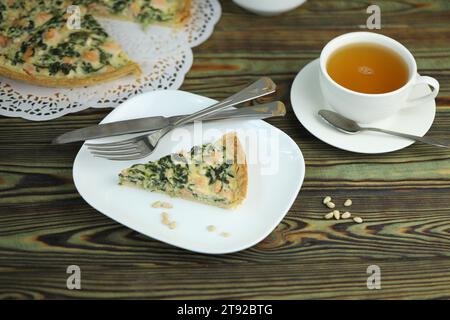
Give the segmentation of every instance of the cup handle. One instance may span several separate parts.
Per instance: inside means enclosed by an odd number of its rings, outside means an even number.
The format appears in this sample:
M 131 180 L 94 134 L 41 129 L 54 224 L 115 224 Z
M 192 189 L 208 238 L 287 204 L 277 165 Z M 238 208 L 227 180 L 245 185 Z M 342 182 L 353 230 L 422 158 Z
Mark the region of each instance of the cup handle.
M 405 106 L 408 107 L 413 107 L 424 103 L 430 100 L 435 99 L 438 94 L 440 87 L 439 82 L 435 79 L 431 77 L 427 76 L 417 76 L 417 78 L 416 82 L 414 86 L 425 84 L 431 87 L 432 88 L 432 92 L 424 96 L 412 99 L 408 99 Z

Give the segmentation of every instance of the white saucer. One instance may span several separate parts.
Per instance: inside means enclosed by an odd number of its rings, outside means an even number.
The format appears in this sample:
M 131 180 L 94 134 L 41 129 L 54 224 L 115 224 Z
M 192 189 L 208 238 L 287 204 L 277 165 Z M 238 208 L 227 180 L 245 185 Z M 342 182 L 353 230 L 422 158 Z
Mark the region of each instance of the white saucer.
M 298 74 L 295 79 L 291 89 L 291 101 L 294 112 L 301 123 L 307 130 L 319 139 L 333 146 L 344 150 L 361 153 L 368 153 L 372 154 L 390 152 L 404 148 L 414 143 L 410 140 L 374 132 L 363 132 L 353 135 L 343 133 L 335 129 L 323 121 L 317 114 L 320 109 L 330 109 L 326 105 L 320 90 L 319 79 L 319 59 L 316 59 L 304 67 Z M 417 107 L 405 108 L 390 118 L 370 124 L 370 126 L 392 130 L 411 134 L 419 136 L 424 136 L 430 128 L 434 120 L 436 109 L 435 101 L 433 100 Z M 416 87 L 412 97 L 425 95 L 430 92 L 430 88 L 425 85 Z

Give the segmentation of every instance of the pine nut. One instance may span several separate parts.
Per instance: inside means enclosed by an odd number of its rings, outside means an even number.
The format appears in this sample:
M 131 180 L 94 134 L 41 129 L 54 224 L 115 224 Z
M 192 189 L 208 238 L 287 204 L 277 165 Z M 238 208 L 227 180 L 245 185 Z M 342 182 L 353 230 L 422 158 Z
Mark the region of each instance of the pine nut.
M 331 201 L 332 200 L 330 196 L 326 196 L 323 200 L 323 204 L 325 204 L 325 205 Z
M 230 233 L 226 232 L 222 232 L 220 235 L 223 237 L 229 237 L 230 235 Z
M 355 217 L 353 218 L 354 222 L 358 223 L 362 223 L 363 221 L 364 220 L 360 217 Z
M 344 202 L 344 206 L 347 207 L 348 207 L 352 205 L 352 200 L 350 199 L 348 199 Z
M 341 216 L 342 219 L 347 219 L 351 217 L 351 213 L 347 211 L 348 212 L 344 212 Z
M 209 225 L 208 227 L 207 225 L 207 230 L 210 232 L 214 232 L 216 229 L 217 228 L 213 225 Z
M 328 208 L 333 209 L 335 208 L 335 204 L 334 203 L 330 201 L 331 202 L 327 202 L 326 204 Z
M 170 229 L 175 229 L 176 227 L 176 223 L 177 222 L 173 221 L 171 222 L 170 222 L 168 226 L 169 226 Z
M 170 224 L 170 220 L 169 216 L 167 212 L 163 212 L 162 215 L 162 222 L 164 225 L 168 225 Z
M 340 218 L 340 214 L 339 210 L 334 210 L 333 213 L 334 218 L 337 220 L 341 219 Z
M 333 218 L 334 214 L 334 212 L 330 212 L 323 217 L 328 220 Z
M 154 208 L 160 208 L 161 206 L 161 202 L 159 201 L 157 201 L 153 203 L 152 206 Z
M 160 205 L 164 208 L 168 208 L 167 209 L 173 208 L 173 207 L 170 203 L 164 202 Z

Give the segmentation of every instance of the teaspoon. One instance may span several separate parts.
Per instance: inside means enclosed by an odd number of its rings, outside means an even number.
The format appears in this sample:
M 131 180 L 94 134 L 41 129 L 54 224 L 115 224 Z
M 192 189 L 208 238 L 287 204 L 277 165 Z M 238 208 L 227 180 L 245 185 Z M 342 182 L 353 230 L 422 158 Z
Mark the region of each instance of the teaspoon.
M 370 127 L 363 127 L 359 125 L 354 121 L 347 118 L 335 112 L 321 109 L 318 113 L 321 118 L 326 122 L 340 131 L 349 134 L 355 134 L 364 131 L 372 131 L 379 132 L 396 136 L 436 146 L 446 148 L 450 148 L 450 145 L 447 143 L 441 142 L 431 138 L 417 136 L 383 129 Z

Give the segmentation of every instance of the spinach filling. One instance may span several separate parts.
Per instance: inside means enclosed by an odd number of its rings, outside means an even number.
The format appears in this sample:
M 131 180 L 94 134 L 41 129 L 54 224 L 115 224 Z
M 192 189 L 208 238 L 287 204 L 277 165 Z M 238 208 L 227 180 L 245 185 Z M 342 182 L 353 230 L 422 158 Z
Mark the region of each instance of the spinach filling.
M 2 26 L 1 25 L 6 17 L 6 10 L 7 8 L 5 4 L 0 0 L 0 31 L 2 30 Z
M 5 4 L 4 5 L 3 0 L 0 0 L 0 15 L 3 19 L 3 14 L 6 10 L 7 8 Z M 1 19 L 0 21 L 2 21 Z
M 64 42 L 53 45 L 44 40 L 49 29 L 54 28 L 58 30 L 65 24 L 67 19 L 65 10 L 66 0 L 37 0 L 31 1 L 19 0 L 7 2 L 0 0 L 0 32 L 11 39 L 17 38 L 26 39 L 14 50 L 5 51 L 1 53 L 13 66 L 20 65 L 30 61 L 30 49 L 32 53 L 32 63 L 38 72 L 46 68 L 51 76 L 60 73 L 67 75 L 73 71 L 88 74 L 97 72 L 106 66 L 111 64 L 112 55 L 100 48 L 108 36 L 96 19 L 91 14 L 85 14 L 81 21 L 81 30 L 74 30 Z M 135 16 L 135 20 L 146 25 L 154 21 L 166 21 L 174 18 L 174 13 L 165 11 L 152 7 L 152 0 L 143 0 L 140 4 L 139 13 Z M 90 4 L 97 3 L 116 14 L 123 12 L 127 13 L 133 0 L 72 0 L 72 4 L 88 7 Z M 79 52 L 81 46 L 83 50 L 88 49 L 97 51 L 99 55 L 99 62 L 91 63 L 82 59 Z M 35 15 L 41 12 L 48 12 L 52 17 L 42 25 L 37 26 Z M 13 25 L 8 16 L 8 9 L 17 11 L 17 23 Z
M 30 20 L 26 26 L 22 26 L 20 27 L 16 26 L 12 26 L 7 29 L 6 33 L 8 37 L 12 38 L 16 38 L 22 36 L 23 34 L 28 32 L 34 29 L 35 28 L 35 24 L 34 21 Z
M 201 195 L 195 193 L 195 185 L 189 182 L 189 178 L 190 168 L 187 159 L 181 154 L 169 155 L 162 158 L 155 162 L 150 162 L 146 164 L 137 164 L 128 169 L 127 175 L 119 174 L 119 185 L 126 181 L 137 184 L 142 187 L 153 191 L 158 190 L 173 194 L 178 190 L 185 188 L 191 191 L 192 195 L 197 198 L 208 199 Z M 222 191 L 223 187 L 230 184 L 229 178 L 234 178 L 231 168 L 233 164 L 224 162 L 220 164 L 204 165 L 205 175 L 208 179 L 208 184 L 212 185 L 219 181 L 221 182 L 221 188 L 219 192 Z M 201 158 L 202 150 L 206 156 L 216 150 L 212 144 L 207 144 L 200 147 L 194 146 L 188 154 L 193 162 L 192 166 L 196 166 L 200 165 L 199 157 Z M 218 196 L 213 195 L 207 197 L 213 201 L 220 202 L 225 200 Z
M 70 72 L 71 71 L 76 69 L 74 65 L 66 63 L 62 63 L 56 62 L 54 63 L 53 63 L 48 66 L 47 67 L 50 75 L 56 75 L 60 70 L 63 74 L 68 75 Z
M 151 162 L 145 165 L 139 164 L 135 165 L 130 168 L 129 176 L 125 178 L 122 174 L 118 175 L 121 179 L 125 179 L 131 182 L 137 183 L 142 182 L 145 180 L 147 184 L 142 186 L 151 190 L 162 190 L 168 192 L 173 192 L 178 189 L 186 188 L 188 183 L 189 171 L 189 166 L 185 163 L 174 163 L 172 160 L 170 155 L 162 158 L 156 162 Z
M 92 33 L 96 34 L 99 37 L 104 38 L 108 37 L 107 33 L 104 31 L 100 24 L 96 21 L 92 15 L 88 14 L 84 15 L 84 16 L 82 20 L 81 27 L 88 30 Z
M 229 172 L 229 168 L 231 167 L 231 164 L 227 163 L 222 163 L 221 165 L 217 167 L 213 166 L 209 166 L 206 170 L 205 176 L 206 175 L 209 179 L 209 184 L 211 185 L 218 181 L 222 182 L 222 184 L 229 184 L 229 182 L 228 178 L 234 178 L 233 174 Z
M 168 11 L 165 12 L 160 9 L 151 6 L 152 0 L 144 0 L 144 3 L 139 14 L 136 16 L 137 21 L 145 25 L 147 25 L 151 23 L 152 22 L 161 22 L 168 21 L 174 18 L 175 14 L 174 12 Z
M 35 28 L 34 22 L 30 20 L 30 23 L 24 28 L 17 28 L 13 27 L 9 28 L 8 35 L 12 37 L 16 37 L 27 31 L 32 30 L 30 38 L 22 43 L 18 51 L 8 58 L 12 65 L 16 65 L 25 63 L 24 54 L 31 48 L 34 56 L 38 50 L 40 52 L 35 59 L 33 65 L 39 70 L 44 69 L 48 70 L 49 75 L 55 75 L 60 72 L 67 76 L 71 71 L 75 71 L 79 68 L 84 74 L 88 74 L 96 72 L 109 65 L 112 55 L 104 51 L 100 47 L 108 36 L 95 19 L 90 15 L 84 15 L 82 22 L 82 30 L 75 31 L 69 35 L 67 41 L 62 42 L 50 47 L 43 40 L 46 32 L 51 28 L 59 29 L 66 21 L 61 12 L 60 14 L 54 16 L 42 26 Z M 90 43 L 89 47 L 99 52 L 100 66 L 94 67 L 91 63 L 80 60 L 81 55 L 77 47 L 84 47 L 89 39 Z M 69 63 L 64 62 L 65 57 L 72 58 L 73 62 Z
M 103 68 L 105 66 L 103 65 L 102 65 L 96 68 L 93 67 L 92 64 L 83 61 L 81 64 L 81 68 L 83 72 L 83 73 L 88 74 L 97 72 Z
M 111 7 L 112 12 L 116 13 L 116 14 L 121 12 L 129 6 L 131 2 L 130 0 L 117 0 L 119 1 L 114 1 Z
M 151 7 L 151 0 L 144 0 L 140 8 L 139 12 L 136 16 L 136 20 L 141 23 L 145 25 L 155 21 L 158 22 L 167 21 L 173 19 L 174 14 L 170 12 L 165 12 L 157 8 Z M 120 14 L 126 12 L 130 6 L 133 0 L 101 0 L 97 1 L 89 0 L 78 0 L 73 2 L 75 4 L 87 6 L 95 2 L 107 9 L 110 13 L 115 14 Z

